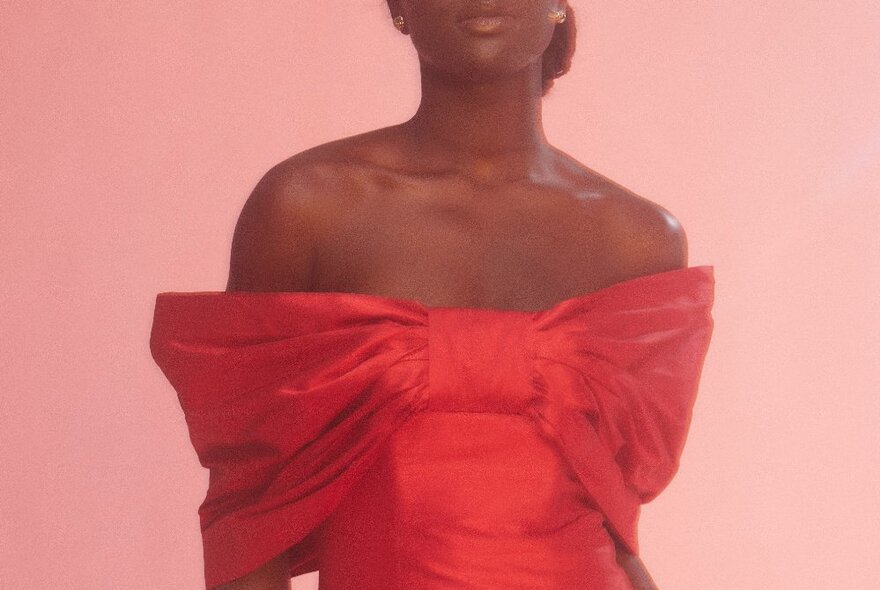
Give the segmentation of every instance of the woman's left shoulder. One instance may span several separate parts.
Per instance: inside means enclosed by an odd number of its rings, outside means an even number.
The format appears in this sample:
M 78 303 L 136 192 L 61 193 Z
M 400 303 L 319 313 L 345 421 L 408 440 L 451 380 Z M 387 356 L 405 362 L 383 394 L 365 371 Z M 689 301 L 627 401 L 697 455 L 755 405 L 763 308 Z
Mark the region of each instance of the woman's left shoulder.
M 572 190 L 590 203 L 593 213 L 600 222 L 606 236 L 610 254 L 619 262 L 621 268 L 629 268 L 628 275 L 648 274 L 687 266 L 687 237 L 683 226 L 673 213 L 662 205 L 645 197 L 572 159 Z

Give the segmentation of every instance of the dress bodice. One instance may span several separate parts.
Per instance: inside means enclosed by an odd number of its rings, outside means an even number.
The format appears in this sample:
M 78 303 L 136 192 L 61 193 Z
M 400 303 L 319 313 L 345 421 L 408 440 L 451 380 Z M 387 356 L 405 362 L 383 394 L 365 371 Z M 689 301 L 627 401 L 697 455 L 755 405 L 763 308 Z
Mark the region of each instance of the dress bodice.
M 612 538 L 636 554 L 638 507 L 662 492 L 677 470 L 712 330 L 713 267 L 703 265 L 644 276 L 564 301 L 542 312 L 427 307 L 415 301 L 352 293 L 167 292 L 157 295 L 151 343 L 154 358 L 178 393 L 195 452 L 210 474 L 208 491 L 199 511 L 204 547 L 206 585 L 211 588 L 244 575 L 287 550 L 293 576 L 320 568 L 322 589 L 420 588 L 566 588 L 592 574 L 607 588 L 626 588 L 614 563 Z

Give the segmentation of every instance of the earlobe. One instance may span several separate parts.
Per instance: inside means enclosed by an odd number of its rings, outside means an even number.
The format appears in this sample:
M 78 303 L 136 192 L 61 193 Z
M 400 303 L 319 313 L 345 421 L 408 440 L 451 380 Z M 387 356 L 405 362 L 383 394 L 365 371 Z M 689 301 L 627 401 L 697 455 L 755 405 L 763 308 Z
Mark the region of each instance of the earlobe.
M 566 11 L 564 5 L 556 9 L 551 10 L 548 16 L 548 20 L 557 24 L 562 24 L 566 19 Z
M 406 22 L 399 3 L 397 0 L 388 0 L 387 3 L 392 17 L 392 21 L 394 25 L 401 33 L 405 34 L 409 33 Z
M 404 18 L 402 15 L 398 15 L 393 18 L 393 24 L 401 33 L 406 34 L 407 32 L 406 27 L 406 23 Z

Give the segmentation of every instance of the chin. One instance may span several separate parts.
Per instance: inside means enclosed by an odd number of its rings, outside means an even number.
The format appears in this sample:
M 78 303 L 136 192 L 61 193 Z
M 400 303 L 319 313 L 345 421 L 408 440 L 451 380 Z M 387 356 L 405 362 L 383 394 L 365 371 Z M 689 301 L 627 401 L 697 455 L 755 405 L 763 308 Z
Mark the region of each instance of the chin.
M 536 62 L 527 60 L 512 60 L 510 54 L 491 50 L 484 49 L 476 52 L 469 52 L 459 56 L 458 59 L 450 60 L 448 55 L 442 60 L 432 62 L 431 66 L 433 70 L 441 72 L 448 77 L 469 82 L 491 82 L 514 78 L 519 74 L 524 73 Z

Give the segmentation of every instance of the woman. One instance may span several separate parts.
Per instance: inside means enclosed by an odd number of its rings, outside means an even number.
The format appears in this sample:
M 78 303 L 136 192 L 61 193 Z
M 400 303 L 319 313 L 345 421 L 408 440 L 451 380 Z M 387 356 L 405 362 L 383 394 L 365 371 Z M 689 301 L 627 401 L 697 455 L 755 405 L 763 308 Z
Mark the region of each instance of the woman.
M 174 307 L 167 293 L 154 325 L 154 355 L 180 393 L 203 464 L 212 468 L 212 491 L 241 464 L 217 456 L 234 451 L 230 432 L 205 434 L 221 420 L 216 413 L 197 430 L 195 419 L 211 401 L 197 407 L 189 373 L 200 359 L 177 357 L 213 338 L 210 356 L 216 362 L 218 333 L 185 343 L 169 326 L 190 322 L 189 337 L 227 312 L 232 324 L 250 313 L 236 330 L 272 324 L 267 318 L 280 304 L 277 326 L 298 313 L 296 332 L 284 333 L 285 343 L 311 336 L 301 329 L 333 315 L 340 329 L 392 317 L 416 330 L 430 323 L 435 333 L 458 322 L 475 340 L 448 340 L 460 354 L 448 373 L 460 375 L 471 360 L 481 366 L 466 383 L 458 380 L 459 393 L 507 361 L 504 346 L 489 354 L 495 336 L 524 319 L 539 331 L 583 305 L 601 308 L 600 301 L 638 303 L 647 291 L 665 297 L 700 293 L 695 317 L 669 351 L 692 357 L 677 421 L 685 425 L 710 331 L 708 273 L 687 268 L 685 231 L 668 211 L 595 173 L 548 143 L 541 122 L 541 98 L 568 68 L 575 42 L 574 12 L 563 0 L 388 0 L 393 26 L 411 38 L 420 60 L 422 97 L 417 113 L 405 123 L 318 146 L 276 165 L 262 178 L 243 208 L 234 236 L 226 300 L 214 308 L 220 295 L 205 295 L 204 307 Z M 225 589 L 288 589 L 290 575 L 320 568 L 321 588 L 529 588 L 655 588 L 622 525 L 614 527 L 614 493 L 606 501 L 589 481 L 597 467 L 572 468 L 586 443 L 569 445 L 569 464 L 538 444 L 535 434 L 503 419 L 495 407 L 471 412 L 487 422 L 465 423 L 473 407 L 458 405 L 454 421 L 400 421 L 364 463 L 340 462 L 339 473 L 356 473 L 313 519 L 247 563 L 209 577 Z M 262 356 L 242 356 L 243 347 L 272 340 L 266 332 L 251 332 L 233 351 L 241 373 L 251 361 L 265 373 L 276 369 Z M 671 477 L 684 435 L 677 429 L 662 478 L 638 491 L 642 502 L 655 496 Z M 204 531 L 237 496 L 209 491 L 202 516 Z M 206 569 L 218 571 L 251 547 L 208 549 L 206 539 Z M 594 435 L 573 423 L 567 435 L 562 417 L 551 430 L 556 445 Z M 299 384 L 286 390 L 304 393 L 335 369 L 324 369 L 306 386 L 308 370 L 298 349 Z M 428 348 L 414 337 L 407 361 L 423 360 L 421 348 L 440 356 L 442 344 L 435 335 Z M 318 432 L 325 433 L 361 407 L 354 397 Z M 568 381 L 548 368 L 542 375 L 547 389 L 563 390 Z M 306 438 L 278 467 L 279 473 L 315 444 Z M 230 526 L 210 542 L 221 547 L 243 527 Z M 636 325 L 632 308 L 612 317 L 617 326 Z M 349 339 L 330 346 L 322 339 L 323 353 L 342 356 Z M 533 411 L 536 423 L 553 425 L 553 409 Z M 501 447 L 490 447 L 480 436 L 496 426 Z M 381 357 L 375 353 L 361 357 L 350 373 Z M 376 374 L 381 381 L 397 363 L 390 361 Z M 239 379 L 240 373 L 226 373 L 213 384 Z M 301 319 L 326 303 L 324 315 Z M 441 374 L 434 364 L 432 386 L 437 389 Z M 289 521 L 311 518 L 312 513 L 301 511 Z M 264 526 L 284 529 L 279 517 Z M 329 446 L 312 461 L 327 460 Z M 310 496 L 302 492 L 296 500 L 305 506 Z M 390 531 L 387 522 L 406 512 Z M 255 410 L 235 408 L 236 418 Z M 312 463 L 302 463 L 298 473 L 313 469 Z M 278 482 L 269 478 L 259 493 Z M 608 377 L 609 389 L 622 378 Z M 526 486 L 532 498 L 518 497 Z M 460 314 L 442 316 L 444 308 Z

